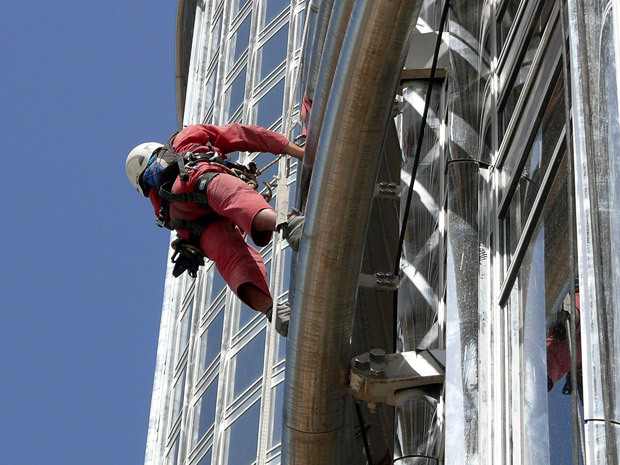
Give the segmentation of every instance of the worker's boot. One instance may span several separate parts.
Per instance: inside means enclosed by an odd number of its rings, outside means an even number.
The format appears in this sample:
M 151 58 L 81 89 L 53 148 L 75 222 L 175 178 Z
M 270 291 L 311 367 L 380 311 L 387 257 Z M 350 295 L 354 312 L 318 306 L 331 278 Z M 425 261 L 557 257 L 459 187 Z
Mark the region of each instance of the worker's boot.
M 292 249 L 296 252 L 300 251 L 299 250 L 301 238 L 305 221 L 305 216 L 301 215 L 292 215 L 288 217 L 287 222 L 282 224 L 278 227 L 281 232 L 284 239 L 286 239 Z
M 276 309 L 275 329 L 282 337 L 287 337 L 288 333 L 289 324 L 290 318 L 290 313 L 291 307 L 289 301 L 278 304 L 275 305 Z M 272 322 L 272 313 L 273 307 L 267 311 L 266 315 L 269 321 Z

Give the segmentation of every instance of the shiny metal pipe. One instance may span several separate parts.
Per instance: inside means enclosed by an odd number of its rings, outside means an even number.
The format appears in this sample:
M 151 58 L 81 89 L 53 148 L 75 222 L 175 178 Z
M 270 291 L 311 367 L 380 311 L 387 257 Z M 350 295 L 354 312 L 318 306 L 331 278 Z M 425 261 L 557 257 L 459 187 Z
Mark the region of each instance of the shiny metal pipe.
M 334 7 L 334 0 L 321 0 L 316 20 L 312 42 L 312 47 L 309 55 L 306 60 L 307 66 L 305 74 L 306 78 L 304 93 L 306 97 L 313 101 L 317 84 L 317 79 L 327 32 L 333 7 Z
M 317 153 L 317 161 L 309 194 L 306 220 L 298 266 L 295 297 L 287 350 L 287 375 L 285 389 L 283 440 L 283 464 L 310 465 L 349 463 L 351 450 L 345 430 L 347 377 L 354 304 L 367 224 L 378 167 L 379 157 L 399 78 L 422 1 L 401 0 L 359 1 L 355 4 L 334 78 Z
M 191 55 L 192 43 L 194 26 L 197 4 L 197 0 L 179 0 L 177 10 L 175 40 L 175 83 L 177 110 L 178 128 L 182 129 L 185 106 L 185 101 L 188 83 L 188 72 Z
M 304 93 L 306 89 L 306 84 L 308 79 L 309 65 L 313 51 L 313 43 L 320 5 L 322 0 L 310 0 L 306 2 L 306 13 L 304 33 L 302 49 L 303 49 L 301 62 L 303 67 L 301 74 L 301 79 L 299 83 L 299 87 Z
M 314 164 L 327 103 L 345 35 L 355 0 L 339 0 L 333 7 L 326 34 L 329 39 L 324 45 L 316 80 L 320 85 L 314 91 L 314 97 L 312 103 L 312 109 L 307 127 L 307 136 L 304 157 L 297 194 L 296 205 L 300 211 L 304 211 L 306 203 L 312 170 Z

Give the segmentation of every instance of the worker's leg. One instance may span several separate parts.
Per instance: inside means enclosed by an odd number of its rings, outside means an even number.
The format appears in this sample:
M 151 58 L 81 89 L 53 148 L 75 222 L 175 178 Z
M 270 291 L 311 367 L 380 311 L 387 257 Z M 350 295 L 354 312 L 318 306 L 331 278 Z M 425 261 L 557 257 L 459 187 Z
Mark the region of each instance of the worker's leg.
M 207 200 L 211 208 L 218 214 L 230 219 L 252 238 L 255 244 L 259 246 L 267 245 L 275 228 L 275 222 L 276 214 L 272 207 L 267 203 L 261 194 L 251 188 L 243 180 L 227 174 L 220 174 L 209 183 L 207 190 Z
M 273 303 L 272 298 L 255 285 L 251 283 L 243 283 L 238 287 L 237 294 L 242 301 L 255 310 L 265 314 L 272 307 Z
M 271 298 L 268 285 L 266 268 L 259 252 L 245 241 L 239 229 L 230 220 L 221 220 L 213 223 L 208 227 L 201 239 L 201 247 L 206 256 L 215 262 L 218 271 L 234 293 L 251 308 L 264 313 L 271 307 Z

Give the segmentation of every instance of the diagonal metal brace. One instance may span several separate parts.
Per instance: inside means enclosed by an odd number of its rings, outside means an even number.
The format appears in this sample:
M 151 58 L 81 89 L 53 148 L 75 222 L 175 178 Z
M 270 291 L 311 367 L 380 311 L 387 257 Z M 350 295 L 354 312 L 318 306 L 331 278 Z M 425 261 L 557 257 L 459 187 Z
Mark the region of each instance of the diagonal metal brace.
M 445 350 L 433 350 L 411 351 L 394 354 L 386 354 L 382 349 L 374 349 L 369 352 L 356 356 L 351 360 L 350 373 L 350 382 L 348 389 L 355 399 L 371 403 L 382 403 L 395 406 L 395 393 L 399 390 L 443 383 L 445 376 Z

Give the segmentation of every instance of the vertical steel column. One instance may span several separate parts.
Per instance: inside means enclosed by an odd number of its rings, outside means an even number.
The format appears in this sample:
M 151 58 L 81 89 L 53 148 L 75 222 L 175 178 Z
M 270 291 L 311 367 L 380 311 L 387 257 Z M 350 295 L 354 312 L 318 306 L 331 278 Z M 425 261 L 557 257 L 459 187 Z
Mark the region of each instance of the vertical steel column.
M 287 352 L 283 436 L 283 464 L 343 464 L 348 462 L 351 439 L 345 433 L 346 391 L 355 298 L 365 239 L 365 235 L 379 162 L 379 157 L 398 82 L 421 1 L 401 0 L 359 1 L 355 4 L 334 78 L 317 153 L 317 161 L 309 195 L 305 229 L 302 240 Z
M 485 79 L 488 72 L 481 40 L 484 20 L 483 15 L 485 2 L 481 0 L 451 1 L 449 28 L 449 52 L 450 64 L 447 101 L 448 109 L 448 144 L 447 189 L 447 256 L 446 261 L 447 291 L 446 351 L 447 355 L 446 380 L 446 438 L 450 438 L 451 447 L 446 447 L 446 465 L 464 465 L 477 464 L 479 459 L 479 429 L 478 368 L 480 294 L 479 289 L 480 264 L 479 197 L 481 178 L 477 160 L 480 160 L 480 136 Z
M 580 287 L 586 457 L 586 464 L 617 464 L 620 456 L 620 222 L 620 132 L 618 126 L 618 87 L 616 55 L 615 51 L 620 45 L 614 39 L 613 6 L 617 6 L 617 2 L 598 0 L 568 0 L 575 156 L 576 211 Z

